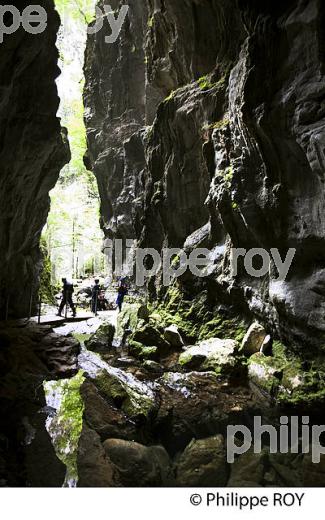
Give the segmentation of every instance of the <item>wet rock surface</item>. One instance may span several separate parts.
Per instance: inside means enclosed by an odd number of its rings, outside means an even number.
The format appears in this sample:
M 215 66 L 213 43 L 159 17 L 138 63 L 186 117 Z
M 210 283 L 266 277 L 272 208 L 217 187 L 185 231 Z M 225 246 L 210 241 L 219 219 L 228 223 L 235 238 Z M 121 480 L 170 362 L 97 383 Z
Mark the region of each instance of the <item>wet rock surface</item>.
M 195 300 L 207 290 L 204 306 L 216 316 L 220 305 L 241 319 L 257 320 L 282 341 L 304 348 L 304 344 L 320 348 L 324 340 L 324 270 L 320 260 L 324 239 L 322 219 L 323 214 L 324 160 L 322 151 L 324 118 L 323 110 L 324 56 L 320 27 L 325 15 L 318 0 L 259 4 L 252 0 L 230 3 L 223 0 L 173 1 L 155 2 L 130 0 L 130 12 L 119 41 L 108 49 L 103 42 L 105 31 L 89 37 L 86 60 L 85 104 L 87 109 L 88 164 L 97 177 L 102 199 L 102 227 L 108 237 L 137 239 L 139 245 L 161 251 L 163 247 L 184 247 L 189 252 L 195 247 L 207 247 L 210 251 L 210 277 L 200 282 L 189 276 L 182 277 L 181 289 L 185 300 L 191 295 Z M 289 248 L 296 248 L 295 259 L 285 281 L 280 281 L 273 259 L 268 274 L 261 278 L 248 275 L 241 259 L 235 276 L 230 264 L 231 247 L 249 249 L 254 248 L 277 249 L 284 260 Z M 158 278 L 149 288 L 153 298 L 165 292 Z M 207 322 L 212 321 L 207 311 L 202 318 Z
M 231 464 L 226 447 L 230 426 L 243 428 L 255 435 L 255 418 L 260 416 L 261 424 L 269 425 L 279 432 L 280 415 L 300 417 L 301 410 L 287 399 L 276 404 L 276 396 L 273 392 L 273 382 L 274 374 L 265 376 L 266 385 L 263 394 L 252 387 L 251 368 L 247 365 L 247 358 L 240 357 L 235 361 L 243 368 L 238 372 L 216 373 L 214 366 L 201 371 L 194 371 L 190 367 L 174 364 L 171 369 L 169 356 L 159 361 L 142 361 L 127 354 L 128 348 L 124 346 L 100 355 L 84 350 L 79 359 L 86 378 L 81 388 L 81 394 L 84 404 L 83 422 L 86 430 L 95 432 L 96 446 L 95 452 L 86 454 L 86 466 L 91 468 L 92 476 L 84 471 L 84 456 L 83 437 L 78 452 L 78 463 L 84 475 L 77 486 L 99 485 L 122 486 L 211 486 L 246 487 L 291 486 L 295 487 L 324 481 L 323 466 L 311 463 L 312 448 L 309 454 L 302 454 L 301 443 L 297 435 L 298 453 L 272 453 L 267 438 L 263 437 L 261 453 L 254 453 L 253 448 L 241 455 L 235 454 Z M 248 361 L 252 365 L 256 356 L 264 357 L 274 364 L 284 363 L 282 347 L 275 343 L 273 357 L 255 353 Z M 241 447 L 243 440 L 238 434 L 230 441 Z M 174 347 L 169 355 L 179 357 L 179 348 Z M 107 472 L 104 481 L 111 484 L 99 483 L 102 471 Z M 319 414 L 311 417 L 311 424 L 317 424 Z M 235 360 L 240 346 L 236 344 L 235 350 L 232 354 Z
M 50 327 L 32 325 L 18 326 L 13 322 L 11 328 L 0 326 L 0 360 L 1 370 L 0 393 L 0 438 L 0 455 L 3 462 L 2 475 L 3 485 L 14 486 L 62 486 L 66 470 L 64 465 L 57 458 L 45 425 L 48 414 L 43 386 L 43 381 L 73 376 L 77 371 L 77 359 L 79 352 L 79 343 L 71 338 L 67 338 L 54 334 Z
M 172 486 L 174 482 L 174 477 L 172 472 L 171 463 L 167 451 L 161 446 L 151 446 L 147 447 L 137 443 L 115 439 L 109 439 L 103 443 L 105 452 L 117 468 L 120 480 L 123 486 L 132 487 L 161 487 Z
M 105 359 L 154 389 L 157 407 L 146 426 L 152 437 L 147 443 L 162 444 L 174 460 L 193 439 L 207 439 L 223 432 L 233 421 L 250 427 L 255 413 L 264 414 L 266 421 L 277 422 L 279 413 L 310 413 L 323 424 L 324 384 L 324 273 L 322 255 L 324 244 L 324 109 L 324 48 L 321 29 L 325 11 L 318 0 L 275 3 L 250 0 L 229 3 L 223 0 L 146 1 L 130 0 L 130 14 L 117 43 L 106 49 L 102 32 L 88 38 L 85 71 L 85 97 L 88 152 L 87 163 L 98 179 L 102 203 L 102 227 L 107 238 L 135 238 L 137 246 L 155 248 L 183 248 L 188 254 L 199 246 L 210 249 L 208 276 L 199 279 L 186 272 L 167 289 L 162 284 L 160 271 L 147 285 L 149 300 L 155 307 L 142 323 L 134 312 L 127 316 L 129 343 L 127 367 L 110 352 Z M 267 452 L 238 459 L 231 470 L 229 483 L 264 485 L 303 482 L 302 458 L 273 459 Z M 286 280 L 281 280 L 272 255 L 268 272 L 262 278 L 249 275 L 241 257 L 236 273 L 231 260 L 232 248 L 277 250 L 283 261 L 290 247 L 297 250 Z M 238 343 L 239 356 L 229 352 L 229 367 L 239 366 L 241 371 L 215 371 L 221 357 L 210 364 L 207 353 L 197 345 L 214 338 Z M 163 331 L 176 326 L 187 349 L 182 352 Z M 281 467 L 288 465 L 288 480 Z M 161 338 L 168 342 L 169 350 L 162 345 Z M 247 463 L 251 470 L 249 474 L 243 469 Z M 316 481 L 322 473 L 316 469 Z
M 176 468 L 177 484 L 181 487 L 194 487 L 199 486 L 203 487 L 212 486 L 218 486 L 222 487 L 227 485 L 229 469 L 226 460 L 226 456 L 224 440 L 222 434 L 217 436 L 199 440 L 193 440 L 186 448 L 178 460 Z
M 0 319 L 4 319 L 7 313 L 13 317 L 25 317 L 29 315 L 30 302 L 33 296 L 32 309 L 36 308 L 38 283 L 41 266 L 39 243 L 41 232 L 46 222 L 50 204 L 49 192 L 55 185 L 61 169 L 70 159 L 70 155 L 66 132 L 60 125 L 60 121 L 56 115 L 59 104 L 59 100 L 55 81 L 60 72 L 58 68 L 58 51 L 56 47 L 56 37 L 60 22 L 58 14 L 54 11 L 54 0 L 45 0 L 42 6 L 46 9 L 48 19 L 47 30 L 37 35 L 29 34 L 21 27 L 11 35 L 6 35 L 0 49 L 0 161 L 1 165 L 0 188 L 0 203 L 2 216 L 0 222 L 0 246 L 2 253 L 0 259 Z M 26 1 L 20 1 L 18 7 L 22 10 L 30 4 Z

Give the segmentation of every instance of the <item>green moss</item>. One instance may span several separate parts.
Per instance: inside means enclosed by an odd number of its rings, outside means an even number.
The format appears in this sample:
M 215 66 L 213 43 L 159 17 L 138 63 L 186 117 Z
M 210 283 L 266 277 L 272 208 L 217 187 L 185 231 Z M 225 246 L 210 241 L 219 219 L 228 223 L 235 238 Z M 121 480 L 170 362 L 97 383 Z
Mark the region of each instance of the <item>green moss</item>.
M 198 86 L 202 89 L 200 90 L 208 90 L 212 88 L 213 88 L 214 84 L 210 81 L 209 76 L 204 76 L 200 78 L 199 78 L 197 82 Z
M 220 130 L 225 128 L 230 125 L 230 121 L 228 118 L 224 118 L 224 119 L 218 121 L 210 124 L 203 127 L 203 130 Z
M 94 382 L 101 393 L 105 396 L 113 400 L 117 406 L 120 406 L 123 411 L 132 418 L 135 419 L 142 417 L 148 418 L 154 409 L 155 407 L 155 401 L 153 396 L 147 395 L 147 387 L 142 387 L 140 383 L 136 384 L 134 380 L 130 377 L 130 379 L 119 377 L 118 373 L 114 374 L 103 371 L 95 378 Z
M 167 103 L 171 101 L 175 96 L 177 92 L 177 90 L 173 90 L 175 91 L 171 91 L 169 95 L 162 101 L 165 103 Z
M 207 304 L 207 294 L 204 292 L 194 300 L 190 301 L 185 300 L 180 290 L 176 287 L 171 287 L 168 291 L 163 302 L 156 307 L 151 317 L 151 321 L 159 321 L 160 326 L 168 326 L 173 324 L 177 326 L 187 343 L 192 344 L 202 340 L 217 337 L 221 339 L 233 339 L 241 342 L 247 330 L 248 326 L 241 318 L 235 316 L 231 317 L 220 316 L 214 309 L 209 308 Z
M 152 16 L 148 19 L 147 26 L 150 28 L 152 28 L 154 24 L 154 16 Z
M 247 329 L 247 324 L 242 320 L 236 317 L 232 318 L 226 318 L 221 316 L 217 316 L 205 324 L 201 326 L 199 337 L 200 340 L 207 339 L 215 337 L 222 339 L 232 339 L 237 341 L 241 343 L 246 333 Z
M 122 312 L 118 314 L 117 323 L 116 336 L 121 339 L 126 329 L 135 330 L 137 327 L 140 321 L 138 314 L 140 309 L 142 305 L 141 303 L 125 303 L 123 307 Z
M 85 343 L 84 342 L 89 340 L 92 336 L 92 334 L 73 333 L 72 333 L 72 336 L 81 344 Z
M 80 392 L 80 388 L 84 380 L 83 371 L 80 371 L 76 376 L 68 380 L 57 381 L 57 385 L 61 390 L 63 397 L 57 415 L 51 424 L 50 429 L 51 436 L 54 440 L 54 446 L 57 454 L 60 459 L 67 467 L 67 475 L 66 480 L 77 480 L 77 452 L 78 444 L 82 429 L 83 421 L 83 411 L 84 407 Z
M 325 368 L 324 361 L 311 358 L 308 370 L 306 367 L 306 359 L 301 357 L 291 351 L 279 341 L 275 341 L 273 345 L 273 356 L 264 356 L 260 354 L 256 354 L 248 360 L 249 367 L 254 367 L 253 371 L 249 368 L 250 377 L 255 380 L 256 384 L 269 392 L 277 402 L 283 405 L 290 405 L 303 407 L 321 403 L 325 398 Z M 260 368 L 260 375 L 259 372 L 258 365 Z M 263 369 L 265 375 L 263 378 Z
M 150 347 L 144 345 L 136 341 L 132 340 L 131 339 L 128 343 L 129 351 L 130 354 L 139 359 L 142 361 L 145 360 L 156 360 L 157 358 L 158 352 L 158 348 L 154 346 Z
M 211 80 L 211 76 L 209 75 L 203 76 L 197 80 L 197 83 L 201 90 L 205 91 L 209 90 L 214 89 L 218 91 L 224 89 L 225 89 L 228 76 L 228 74 L 226 74 L 220 78 L 217 82 L 212 82 Z
M 213 129 L 217 129 L 216 130 L 225 128 L 225 127 L 229 126 L 230 122 L 231 121 L 227 118 L 223 118 L 225 119 L 220 120 L 217 122 L 213 123 Z

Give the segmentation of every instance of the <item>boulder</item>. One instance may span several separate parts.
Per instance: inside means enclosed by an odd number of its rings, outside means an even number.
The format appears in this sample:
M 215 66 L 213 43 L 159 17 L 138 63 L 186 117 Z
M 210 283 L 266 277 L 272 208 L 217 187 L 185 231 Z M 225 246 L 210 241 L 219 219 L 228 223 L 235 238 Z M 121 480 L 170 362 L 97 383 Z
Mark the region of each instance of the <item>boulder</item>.
M 250 389 L 239 385 L 238 381 L 225 384 L 223 379 L 213 372 L 195 372 L 185 373 L 166 372 L 162 377 L 155 381 L 155 385 L 159 394 L 159 410 L 152 422 L 152 430 L 154 435 L 173 457 L 178 452 L 182 452 L 193 438 L 207 438 L 225 430 L 228 424 L 247 424 L 247 418 L 253 413 L 254 405 Z
M 242 342 L 241 349 L 245 355 L 249 356 L 254 354 L 260 351 L 267 334 L 263 326 L 256 322 L 254 322 L 249 328 Z
M 171 462 L 167 452 L 162 446 L 153 446 L 147 447 L 137 443 L 125 441 L 118 439 L 109 439 L 103 443 L 105 452 L 116 468 L 121 482 L 123 486 L 136 487 L 147 487 L 170 486 L 174 485 L 174 478 L 171 467 Z
M 272 355 L 272 339 L 271 335 L 267 335 L 264 340 L 262 345 L 260 349 L 260 352 L 266 355 Z
M 158 329 L 150 325 L 146 325 L 135 332 L 133 336 L 134 341 L 138 341 L 140 343 L 149 347 L 153 345 L 157 347 L 165 348 L 168 350 L 170 347 L 170 345 L 165 339 Z
M 157 360 L 159 357 L 158 348 L 154 346 L 152 347 L 145 346 L 142 344 L 136 341 L 130 340 L 128 343 L 128 351 L 130 355 L 142 361 L 145 360 Z
M 131 339 L 136 342 L 148 347 L 153 347 L 151 346 L 157 347 L 159 352 L 159 356 L 167 355 L 170 350 L 170 343 L 166 341 L 166 340 L 157 328 L 147 324 L 143 327 L 137 330 L 133 335 Z
M 91 429 L 96 431 L 102 440 L 104 440 L 110 437 L 115 437 L 119 436 L 120 438 L 132 440 L 136 438 L 136 432 L 134 423 L 127 418 L 123 411 L 109 403 L 100 395 L 98 390 L 92 382 L 85 380 L 80 389 L 80 392 L 84 406 L 84 410 L 83 415 L 84 419 Z
M 84 425 L 79 442 L 77 459 L 78 475 L 78 487 L 115 487 L 119 485 L 118 476 L 118 472 L 109 458 L 106 454 L 98 434 L 85 425 Z
M 179 358 L 179 364 L 186 368 L 200 370 L 198 371 L 214 370 L 217 374 L 229 372 L 237 366 L 237 360 L 236 355 L 238 351 L 239 345 L 235 340 L 223 340 L 216 338 L 212 338 L 201 342 L 196 346 L 191 347 L 181 354 Z
M 323 455 L 320 456 L 320 463 L 313 463 L 312 458 L 312 451 L 314 447 L 310 446 L 310 452 L 304 455 L 302 467 L 303 482 L 300 486 L 311 487 L 325 487 L 325 456 Z
M 103 397 L 110 400 L 119 408 L 123 410 L 131 419 L 147 419 L 156 409 L 156 398 L 154 393 L 149 386 L 141 382 L 133 376 L 118 369 L 111 368 L 110 372 L 104 370 L 99 373 L 93 382 L 100 392 Z
M 116 336 L 121 339 L 126 331 L 129 330 L 132 332 L 138 327 L 145 324 L 149 318 L 149 312 L 146 306 L 141 304 L 135 303 L 131 304 L 129 303 L 125 303 L 121 312 L 118 316 L 117 321 L 117 325 Z
M 280 382 L 282 375 L 281 369 L 275 366 L 274 359 L 269 357 L 265 356 L 261 353 L 257 353 L 249 359 L 248 368 L 248 374 L 250 382 L 253 383 L 253 388 L 256 387 L 262 391 L 262 395 L 266 395 L 271 397 L 275 394 Z
M 178 461 L 176 468 L 176 477 L 177 485 L 183 487 L 195 487 L 199 486 L 206 487 L 223 487 L 227 484 L 229 470 L 226 459 L 226 455 L 224 439 L 222 435 L 218 435 L 205 439 L 193 440 L 186 448 Z
M 98 329 L 95 334 L 91 336 L 89 340 L 85 341 L 85 345 L 87 349 L 96 352 L 103 352 L 112 347 L 112 345 L 115 333 L 115 326 L 109 322 L 104 322 Z
M 263 449 L 261 453 L 255 454 L 253 448 L 251 449 L 239 457 L 231 466 L 231 474 L 228 482 L 227 487 L 261 487 L 263 484 L 263 479 L 268 463 L 268 451 Z
M 178 348 L 182 348 L 184 345 L 184 343 L 181 336 L 179 331 L 176 325 L 170 325 L 169 327 L 165 328 L 164 333 L 164 337 L 169 344 L 173 347 Z
M 143 363 L 143 368 L 147 370 L 149 372 L 155 374 L 163 374 L 164 370 L 164 367 L 158 363 L 154 361 L 150 360 L 148 360 Z

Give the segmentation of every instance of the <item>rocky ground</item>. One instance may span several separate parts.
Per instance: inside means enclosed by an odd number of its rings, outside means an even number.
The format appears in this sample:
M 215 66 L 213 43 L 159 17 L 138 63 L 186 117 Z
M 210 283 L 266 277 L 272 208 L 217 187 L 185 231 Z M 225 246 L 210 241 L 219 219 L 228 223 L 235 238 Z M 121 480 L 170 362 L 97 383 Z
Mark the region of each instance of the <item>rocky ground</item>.
M 0 323 L 0 476 L 0 485 L 5 486 L 56 486 L 61 486 L 65 477 L 66 468 L 57 458 L 46 428 L 46 421 L 48 414 L 43 385 L 44 381 L 71 377 L 77 373 L 77 359 L 80 346 L 76 340 L 55 334 L 49 326 L 39 326 L 22 322 Z
M 279 428 L 279 416 L 310 416 L 310 424 L 323 424 L 321 371 L 295 358 L 290 360 L 285 347 L 268 335 L 262 325 L 255 322 L 231 338 L 199 335 L 197 341 L 190 334 L 194 323 L 182 321 L 176 313 L 172 322 L 158 306 L 154 308 L 138 303 L 126 303 L 122 313 L 110 312 L 80 323 L 67 323 L 54 330 L 47 326 L 14 322 L 0 327 L 1 357 L 0 410 L 1 416 L 0 455 L 0 481 L 3 486 L 60 486 L 64 485 L 84 487 L 157 486 L 300 486 L 325 485 L 324 456 L 317 465 L 312 462 L 311 453 L 302 453 L 300 438 L 297 453 L 272 453 L 267 436 L 263 437 L 261 453 L 254 453 L 252 448 L 230 463 L 227 454 L 228 427 L 241 425 L 254 432 L 254 417 L 262 417 L 262 423 Z M 239 434 L 234 441 L 241 446 L 242 439 Z M 229 323 L 225 323 L 225 331 L 229 330 Z
M 279 344 L 268 337 L 262 325 L 253 323 L 242 341 L 212 338 L 190 346 L 175 325 L 166 326 L 156 313 L 139 304 L 127 305 L 117 321 L 117 328 L 110 322 L 104 323 L 86 342 L 78 361 L 85 378 L 80 388 L 83 405 L 83 425 L 78 447 L 77 460 L 79 486 L 278 486 L 321 485 L 325 483 L 324 459 L 318 464 L 312 464 L 310 454 L 272 454 L 265 438 L 261 453 L 255 454 L 252 449 L 237 458 L 233 464 L 228 464 L 226 454 L 227 425 L 244 425 L 252 431 L 254 416 L 261 416 L 263 423 L 278 427 L 280 415 L 299 415 L 300 405 L 316 419 L 312 404 L 302 397 L 308 374 L 303 375 L 298 367 L 288 367 L 289 361 L 282 359 L 283 353 Z

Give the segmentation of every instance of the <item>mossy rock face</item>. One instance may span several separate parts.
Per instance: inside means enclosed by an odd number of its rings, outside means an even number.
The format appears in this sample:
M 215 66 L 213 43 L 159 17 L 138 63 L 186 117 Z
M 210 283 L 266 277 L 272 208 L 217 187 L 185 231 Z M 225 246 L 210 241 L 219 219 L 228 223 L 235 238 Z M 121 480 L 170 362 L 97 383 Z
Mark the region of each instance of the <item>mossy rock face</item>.
M 142 361 L 147 360 L 151 360 L 156 361 L 159 357 L 158 347 L 150 346 L 145 346 L 142 344 L 136 341 L 131 340 L 128 342 L 128 346 L 129 354 L 134 357 Z
M 270 397 L 274 397 L 277 393 L 282 375 L 281 369 L 273 365 L 273 359 L 265 356 L 263 354 L 257 353 L 252 356 L 249 360 L 248 367 L 248 371 L 249 379 L 266 394 L 269 394 Z
M 146 306 L 140 303 L 136 303 L 130 304 L 126 303 L 123 307 L 122 312 L 118 314 L 116 335 L 118 338 L 122 338 L 126 330 L 134 331 L 138 327 L 145 324 L 145 323 L 149 318 L 149 314 L 148 310 Z
M 179 356 L 179 364 L 185 368 L 194 369 L 201 371 L 207 371 L 212 370 L 219 374 L 225 375 L 231 373 L 233 369 L 237 367 L 239 363 L 239 359 L 236 355 L 240 346 L 236 341 L 230 340 L 221 340 L 217 338 L 212 338 L 202 342 L 196 346 L 191 347 Z
M 102 352 L 112 347 L 112 343 L 115 335 L 115 328 L 113 324 L 108 322 L 102 324 L 99 328 L 94 335 L 91 336 L 89 340 L 85 341 L 85 345 L 87 349 L 96 352 Z
M 207 304 L 208 295 L 204 290 L 197 298 L 190 301 L 184 299 L 182 292 L 177 287 L 171 287 L 165 296 L 164 303 L 159 305 L 153 312 L 150 317 L 150 321 L 155 324 L 165 327 L 172 325 L 176 326 L 187 344 L 195 344 L 199 341 L 212 338 L 231 339 L 242 342 L 250 323 L 246 322 L 237 316 L 223 316 L 213 309 L 210 309 Z
M 148 418 L 153 413 L 156 408 L 156 401 L 155 396 L 150 388 L 136 379 L 132 376 L 117 369 L 112 370 L 111 374 L 104 370 L 97 376 L 93 382 L 103 396 L 112 400 L 116 406 L 120 408 L 132 419 Z
M 235 340 L 241 343 L 246 333 L 247 329 L 247 325 L 244 321 L 237 318 L 226 318 L 221 316 L 217 316 L 213 318 L 213 319 L 206 323 L 200 328 L 199 339 L 208 339 L 212 337 L 217 337 L 222 339 L 227 338 Z
M 163 334 L 156 328 L 151 325 L 146 325 L 135 332 L 130 340 L 129 345 L 133 342 L 144 345 L 146 347 L 156 347 L 158 352 L 159 356 L 163 356 L 169 353 L 170 348 L 170 344 L 164 339 Z
M 269 394 L 278 404 L 298 406 L 308 406 L 319 405 L 325 401 L 325 366 L 322 360 L 313 359 L 309 362 L 288 351 L 288 349 L 277 340 L 273 345 L 273 356 L 265 356 L 259 352 L 251 357 L 248 362 L 248 372 L 250 380 L 254 383 L 261 389 Z

